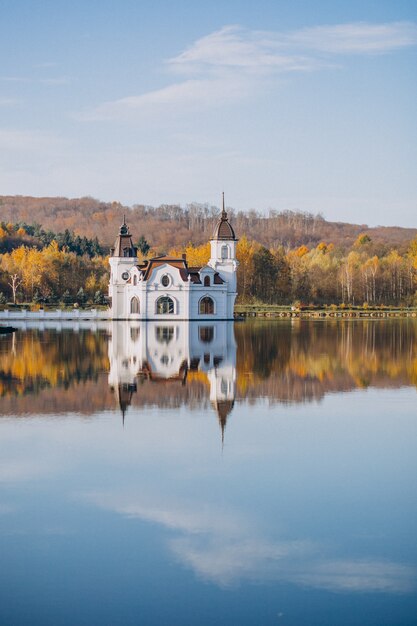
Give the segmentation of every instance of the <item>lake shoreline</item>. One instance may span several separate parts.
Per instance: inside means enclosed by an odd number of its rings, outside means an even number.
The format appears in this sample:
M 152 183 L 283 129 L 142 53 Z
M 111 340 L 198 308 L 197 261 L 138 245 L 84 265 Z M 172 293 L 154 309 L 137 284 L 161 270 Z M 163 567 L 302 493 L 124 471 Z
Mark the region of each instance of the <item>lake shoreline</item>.
M 343 308 L 332 309 L 328 308 L 302 309 L 287 307 L 269 306 L 237 305 L 235 308 L 235 319 L 257 318 L 278 319 L 292 319 L 296 318 L 303 319 L 373 319 L 400 318 L 417 318 L 417 308 L 391 308 L 387 309 L 367 308 Z

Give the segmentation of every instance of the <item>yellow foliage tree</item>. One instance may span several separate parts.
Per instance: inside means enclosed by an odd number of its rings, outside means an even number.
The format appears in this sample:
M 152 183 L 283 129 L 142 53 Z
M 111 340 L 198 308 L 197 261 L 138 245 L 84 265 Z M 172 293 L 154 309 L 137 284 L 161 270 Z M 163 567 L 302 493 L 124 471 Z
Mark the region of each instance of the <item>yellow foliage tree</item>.
M 301 245 L 296 251 L 296 255 L 301 258 L 302 257 L 309 253 L 309 248 L 305 245 Z
M 186 255 L 186 259 L 189 266 L 202 266 L 208 263 L 210 256 L 210 242 L 195 247 L 190 243 L 184 248 L 174 248 L 169 251 L 169 255 L 175 258 L 180 258 L 184 254 Z
M 253 260 L 254 254 L 262 247 L 257 242 L 251 241 L 250 242 L 245 234 L 239 241 L 236 248 L 236 255 L 239 263 L 238 274 L 238 291 L 240 299 L 243 302 L 248 299 L 251 282 L 253 275 Z
M 85 290 L 90 296 L 94 295 L 95 291 L 99 288 L 96 277 L 92 272 L 87 278 L 85 284 Z

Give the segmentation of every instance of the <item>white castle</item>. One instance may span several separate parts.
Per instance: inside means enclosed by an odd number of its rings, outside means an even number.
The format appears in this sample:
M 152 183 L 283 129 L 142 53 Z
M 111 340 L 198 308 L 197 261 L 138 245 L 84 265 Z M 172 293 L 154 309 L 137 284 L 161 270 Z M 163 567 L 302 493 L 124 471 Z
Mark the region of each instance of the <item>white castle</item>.
M 237 294 L 236 273 L 238 263 L 236 259 L 236 249 L 237 239 L 226 214 L 223 195 L 222 212 L 211 239 L 211 256 L 208 264 L 201 267 L 189 267 L 185 255 L 178 259 L 165 256 L 155 257 L 140 264 L 137 257 L 137 249 L 134 245 L 127 225 L 124 219 L 114 246 L 111 250 L 110 264 L 111 268 L 109 291 L 112 319 L 141 320 L 233 320 L 234 305 Z

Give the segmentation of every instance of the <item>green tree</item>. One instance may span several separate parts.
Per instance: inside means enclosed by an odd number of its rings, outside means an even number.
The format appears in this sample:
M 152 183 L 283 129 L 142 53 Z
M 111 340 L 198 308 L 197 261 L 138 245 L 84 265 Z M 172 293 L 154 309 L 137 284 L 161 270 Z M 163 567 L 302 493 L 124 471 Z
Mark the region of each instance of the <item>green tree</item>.
M 62 294 L 62 300 L 64 304 L 71 304 L 73 301 L 73 299 L 68 289 Z
M 255 297 L 267 303 L 273 303 L 277 298 L 277 285 L 278 267 L 274 256 L 271 251 L 264 247 L 262 247 L 254 253 L 253 260 L 254 273 L 253 280 L 253 287 L 252 292 Z
M 105 299 L 104 295 L 101 290 L 97 290 L 94 295 L 94 304 L 98 305 L 102 305 L 105 303 Z
M 150 246 L 147 241 L 143 235 L 141 235 L 137 242 L 137 246 L 138 250 L 142 253 L 143 257 L 147 255 L 150 249 Z
M 87 297 L 82 287 L 80 287 L 76 295 L 76 302 L 81 306 L 85 304 L 86 303 Z

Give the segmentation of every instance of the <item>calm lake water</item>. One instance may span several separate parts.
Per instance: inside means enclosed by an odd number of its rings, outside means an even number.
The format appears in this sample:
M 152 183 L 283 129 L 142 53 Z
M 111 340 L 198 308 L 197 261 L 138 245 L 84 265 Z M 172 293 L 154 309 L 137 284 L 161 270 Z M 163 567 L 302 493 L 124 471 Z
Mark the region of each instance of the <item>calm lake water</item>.
M 22 328 L 13 336 L 0 336 L 0 621 L 1 625 L 224 625 L 409 625 L 417 623 L 417 488 L 417 324 L 411 320 L 304 322 L 300 320 L 233 324 L 104 324 L 99 328 Z

